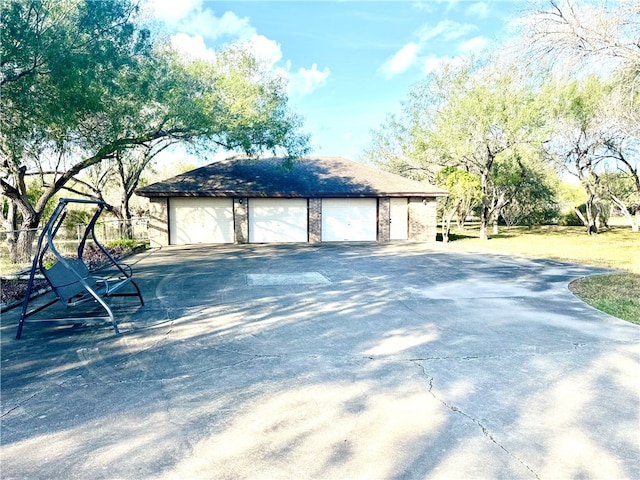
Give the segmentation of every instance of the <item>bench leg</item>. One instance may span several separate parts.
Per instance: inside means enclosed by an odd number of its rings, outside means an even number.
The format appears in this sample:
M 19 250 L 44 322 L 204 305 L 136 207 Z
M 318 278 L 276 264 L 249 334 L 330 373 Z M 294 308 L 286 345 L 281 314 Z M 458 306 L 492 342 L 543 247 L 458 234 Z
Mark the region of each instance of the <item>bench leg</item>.
M 104 309 L 107 313 L 110 320 L 114 328 L 115 334 L 120 334 L 120 332 L 116 321 L 112 311 L 110 307 L 106 303 L 93 289 L 87 287 L 87 290 L 94 298 Z

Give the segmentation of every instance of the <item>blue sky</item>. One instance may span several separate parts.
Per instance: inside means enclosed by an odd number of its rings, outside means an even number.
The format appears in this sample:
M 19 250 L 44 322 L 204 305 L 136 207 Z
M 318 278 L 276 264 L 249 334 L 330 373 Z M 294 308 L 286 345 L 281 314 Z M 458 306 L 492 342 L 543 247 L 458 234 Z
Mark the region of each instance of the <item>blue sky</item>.
M 510 27 L 523 2 L 514 1 L 371 1 L 250 1 L 152 0 L 153 16 L 163 23 L 175 46 L 187 55 L 212 58 L 214 49 L 233 42 L 246 42 L 274 71 L 288 78 L 290 107 L 304 118 L 305 130 L 311 135 L 312 153 L 318 155 L 337 155 L 357 160 L 364 147 L 371 142 L 371 130 L 380 127 L 388 114 L 398 111 L 411 86 L 431 72 L 487 49 L 493 49 L 513 31 Z

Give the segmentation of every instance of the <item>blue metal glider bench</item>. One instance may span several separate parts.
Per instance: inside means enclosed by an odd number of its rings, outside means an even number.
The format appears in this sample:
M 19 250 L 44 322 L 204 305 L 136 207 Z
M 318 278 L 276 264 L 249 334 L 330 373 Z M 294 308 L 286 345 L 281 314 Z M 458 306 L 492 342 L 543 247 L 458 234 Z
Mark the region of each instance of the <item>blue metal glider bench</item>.
M 135 296 L 139 298 L 140 304 L 145 305 L 139 288 L 133 279 L 133 273 L 130 266 L 116 261 L 98 241 L 94 231 L 96 222 L 105 207 L 105 203 L 101 201 L 62 198 L 44 228 L 39 238 L 29 278 L 27 290 L 18 325 L 16 338 L 20 340 L 24 324 L 32 322 L 41 322 L 59 324 L 76 324 L 88 322 L 101 322 L 110 321 L 116 334 L 120 333 L 112 310 L 105 300 L 110 297 L 121 296 Z M 78 246 L 77 255 L 71 258 L 62 255 L 55 246 L 56 235 L 64 220 L 69 204 L 94 205 L 95 212 L 86 228 Z M 78 316 L 64 315 L 52 318 L 31 318 L 29 317 L 60 301 L 68 308 L 87 302 L 97 304 L 102 314 L 96 316 L 95 312 Z M 30 310 L 35 277 L 38 272 L 47 280 L 56 298 Z M 89 267 L 83 257 L 86 242 L 90 237 L 104 257 L 104 262 L 96 268 Z M 126 286 L 129 292 L 121 292 Z M 48 251 L 52 254 L 45 258 Z

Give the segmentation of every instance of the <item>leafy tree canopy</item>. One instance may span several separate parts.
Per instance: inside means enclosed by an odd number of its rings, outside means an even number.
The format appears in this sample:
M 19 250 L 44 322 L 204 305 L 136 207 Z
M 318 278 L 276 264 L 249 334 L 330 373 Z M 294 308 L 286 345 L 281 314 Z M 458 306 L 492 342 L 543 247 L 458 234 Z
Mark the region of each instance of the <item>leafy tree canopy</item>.
M 22 218 L 22 228 L 34 228 L 40 223 L 46 202 L 77 178 L 78 174 L 104 161 L 127 158 L 134 173 L 125 175 L 135 184 L 153 156 L 171 143 L 185 142 L 193 148 L 209 149 L 218 147 L 254 155 L 268 150 L 290 159 L 308 152 L 308 137 L 300 131 L 302 120 L 288 109 L 284 80 L 262 68 L 252 54 L 241 47 L 233 47 L 217 54 L 214 62 L 184 60 L 163 39 L 155 37 L 140 21 L 136 4 L 128 0 L 31 0 L 22 2 L 4 2 L 0 11 L 1 102 L 0 117 L 0 190 L 21 213 L 10 218 Z M 35 203 L 28 197 L 25 179 L 28 175 L 39 177 L 43 193 Z M 124 155 L 125 151 L 142 153 L 138 155 Z

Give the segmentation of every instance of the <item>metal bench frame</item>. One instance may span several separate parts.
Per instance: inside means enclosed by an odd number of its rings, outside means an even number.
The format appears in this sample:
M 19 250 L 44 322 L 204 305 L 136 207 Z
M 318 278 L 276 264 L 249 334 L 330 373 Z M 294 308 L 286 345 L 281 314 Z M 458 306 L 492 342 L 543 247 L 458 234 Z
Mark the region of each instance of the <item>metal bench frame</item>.
M 112 310 L 104 298 L 118 296 L 138 296 L 142 307 L 144 302 L 139 288 L 133 279 L 133 272 L 130 266 L 117 262 L 97 240 L 94 227 L 106 204 L 102 201 L 61 198 L 39 237 L 30 273 L 27 290 L 18 325 L 16 340 L 21 338 L 24 323 L 39 322 L 59 324 L 73 324 L 110 321 L 114 328 L 116 335 L 120 332 Z M 65 218 L 68 204 L 85 204 L 95 205 L 96 210 L 85 230 L 78 247 L 76 258 L 66 258 L 55 247 L 55 237 Z M 86 302 L 92 301 L 100 305 L 106 315 L 74 317 L 70 316 L 39 319 L 30 319 L 31 316 L 59 301 L 70 307 Z M 29 310 L 35 279 L 37 272 L 41 273 L 49 284 L 56 298 L 44 304 Z M 83 258 L 85 244 L 90 237 L 107 260 L 97 268 L 90 269 Z M 55 256 L 56 263 L 46 269 L 44 256 L 49 251 Z M 126 285 L 131 285 L 135 291 L 127 292 L 119 292 Z

